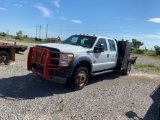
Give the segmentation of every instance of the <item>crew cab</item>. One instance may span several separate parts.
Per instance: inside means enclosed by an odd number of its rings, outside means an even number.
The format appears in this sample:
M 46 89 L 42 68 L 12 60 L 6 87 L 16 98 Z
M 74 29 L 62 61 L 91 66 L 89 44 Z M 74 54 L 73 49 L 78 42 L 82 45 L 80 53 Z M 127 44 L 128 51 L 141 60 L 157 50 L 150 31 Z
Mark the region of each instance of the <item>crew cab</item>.
M 69 86 L 75 90 L 79 90 L 83 88 L 87 83 L 90 76 L 94 76 L 110 72 L 117 70 L 122 72 L 123 74 L 127 75 L 130 73 L 131 69 L 131 64 L 133 64 L 136 60 L 136 58 L 134 58 L 130 57 L 130 54 L 132 43 L 127 41 L 119 41 L 110 38 L 93 35 L 94 36 L 81 34 L 79 35 L 73 35 L 68 38 L 61 43 L 53 43 L 36 45 L 36 46 L 30 48 L 28 55 L 28 59 L 27 66 L 28 70 L 47 79 L 53 79 L 62 80 L 66 82 Z

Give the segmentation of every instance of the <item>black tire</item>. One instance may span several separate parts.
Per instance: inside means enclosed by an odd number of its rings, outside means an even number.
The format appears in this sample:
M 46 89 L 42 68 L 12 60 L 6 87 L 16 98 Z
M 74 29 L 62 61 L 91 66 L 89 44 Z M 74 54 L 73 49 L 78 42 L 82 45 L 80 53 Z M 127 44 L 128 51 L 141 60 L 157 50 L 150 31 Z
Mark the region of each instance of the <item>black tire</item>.
M 10 57 L 7 51 L 0 51 L 0 63 L 3 63 L 7 65 L 9 64 Z
M 83 89 L 86 85 L 88 81 L 89 75 L 87 68 L 83 67 L 79 67 L 78 69 L 75 69 L 73 73 L 71 78 L 69 78 L 67 82 L 70 87 L 75 90 L 79 90 Z
M 127 69 L 123 70 L 122 71 L 123 76 L 124 75 L 128 75 L 131 71 L 131 63 L 129 62 L 127 66 Z
M 157 116 L 158 119 L 156 120 L 160 120 L 160 98 L 159 96 L 158 105 L 158 118 Z

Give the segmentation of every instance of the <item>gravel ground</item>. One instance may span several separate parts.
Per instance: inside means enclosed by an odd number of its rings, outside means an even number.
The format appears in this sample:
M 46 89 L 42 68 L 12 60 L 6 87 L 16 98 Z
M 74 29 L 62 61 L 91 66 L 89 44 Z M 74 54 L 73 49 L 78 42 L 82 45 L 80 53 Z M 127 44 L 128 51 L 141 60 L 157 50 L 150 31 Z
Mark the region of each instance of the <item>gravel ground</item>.
M 160 95 L 160 76 L 159 78 L 160 71 L 156 71 L 148 69 L 143 70 L 132 67 L 132 73 L 128 76 L 123 76 L 118 73 L 110 73 L 90 78 L 88 85 L 82 90 L 74 92 L 66 86 L 62 84 L 52 83 L 31 73 L 26 70 L 26 63 L 28 50 L 22 55 L 16 55 L 16 62 L 6 66 L 2 65 L 0 66 L 1 70 L 0 75 L 0 120 L 82 120 L 80 119 L 89 120 L 143 120 L 156 120 L 158 110 L 157 106 L 158 102 L 158 98 Z M 147 58 L 142 58 L 138 57 L 137 63 L 143 62 L 144 64 L 149 62 L 160 66 L 160 61 L 151 60 Z M 35 44 L 24 43 L 26 45 L 31 46 Z

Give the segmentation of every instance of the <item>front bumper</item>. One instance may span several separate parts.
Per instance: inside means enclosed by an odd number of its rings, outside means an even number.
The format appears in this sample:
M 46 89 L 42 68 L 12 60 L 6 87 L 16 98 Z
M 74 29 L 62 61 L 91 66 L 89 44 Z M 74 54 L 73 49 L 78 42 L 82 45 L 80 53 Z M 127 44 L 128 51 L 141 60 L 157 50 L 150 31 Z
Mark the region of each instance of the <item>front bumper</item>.
M 51 76 L 51 78 L 49 79 L 52 83 L 53 82 L 61 84 L 65 84 L 67 82 L 67 78 L 64 78 L 55 76 Z
M 59 65 L 59 60 L 63 60 L 60 58 L 55 56 L 60 56 L 58 55 L 62 54 L 61 52 L 57 52 L 49 50 L 45 48 L 33 47 L 31 47 L 28 54 L 27 68 L 28 70 L 45 78 L 48 79 L 52 78 L 52 76 L 54 76 L 64 78 L 69 78 L 72 74 L 74 67 L 70 67 L 69 65 L 70 64 L 69 62 L 68 66 L 63 66 Z M 64 54 L 68 54 L 69 53 L 62 53 Z M 72 54 L 71 52 L 70 54 Z
M 67 68 L 62 68 L 58 70 L 54 70 L 49 73 L 53 76 L 54 76 L 66 78 L 72 77 L 71 76 L 74 69 L 74 67 L 65 67 Z

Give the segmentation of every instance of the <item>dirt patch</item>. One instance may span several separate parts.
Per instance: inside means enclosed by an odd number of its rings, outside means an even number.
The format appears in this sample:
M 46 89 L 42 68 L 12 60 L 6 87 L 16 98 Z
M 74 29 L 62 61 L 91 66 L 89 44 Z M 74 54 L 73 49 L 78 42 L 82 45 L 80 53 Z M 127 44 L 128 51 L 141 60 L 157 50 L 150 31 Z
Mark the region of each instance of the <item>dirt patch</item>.
M 160 76 L 156 74 L 152 74 L 140 72 L 141 73 L 136 73 L 130 74 L 130 76 L 141 77 L 146 77 L 152 79 L 160 79 Z

